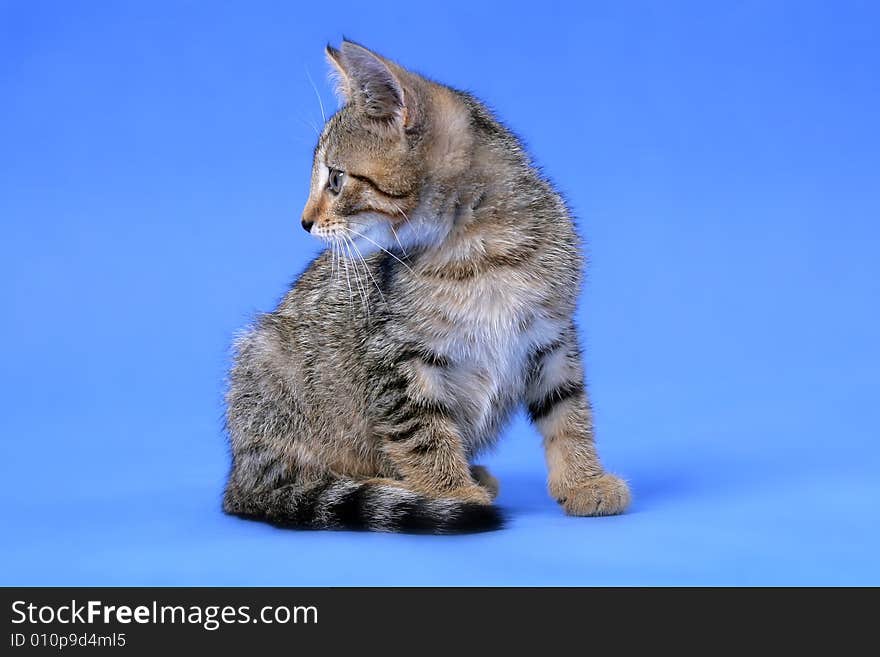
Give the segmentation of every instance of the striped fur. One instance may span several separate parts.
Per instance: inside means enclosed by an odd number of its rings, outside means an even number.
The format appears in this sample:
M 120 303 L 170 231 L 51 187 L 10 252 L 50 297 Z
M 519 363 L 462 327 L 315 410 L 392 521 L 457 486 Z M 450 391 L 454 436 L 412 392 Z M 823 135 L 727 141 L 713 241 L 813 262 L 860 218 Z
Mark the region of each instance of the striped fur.
M 530 162 L 518 140 L 470 95 L 430 82 L 357 45 L 345 42 L 340 50 L 327 49 L 339 77 L 346 104 L 326 124 L 317 144 L 309 199 L 303 214 L 303 226 L 329 246 L 306 270 L 274 311 L 261 316 L 237 341 L 227 398 L 227 426 L 234 458 L 223 506 L 228 512 L 288 527 L 454 532 L 498 528 L 502 515 L 492 504 L 498 482 L 473 460 L 496 441 L 513 410 L 522 403 L 545 440 L 551 494 L 573 515 L 620 513 L 630 501 L 626 484 L 603 470 L 597 456 L 577 334 L 572 320 L 583 267 L 579 244 L 566 204 Z
M 327 477 L 321 480 L 305 483 L 288 484 L 243 495 L 228 495 L 225 511 L 233 514 L 267 521 L 277 526 L 316 529 L 339 529 L 418 533 L 457 533 L 490 530 L 500 527 L 503 518 L 496 507 L 472 503 L 463 503 L 454 499 L 433 499 L 398 486 L 369 482 L 358 482 L 345 478 Z

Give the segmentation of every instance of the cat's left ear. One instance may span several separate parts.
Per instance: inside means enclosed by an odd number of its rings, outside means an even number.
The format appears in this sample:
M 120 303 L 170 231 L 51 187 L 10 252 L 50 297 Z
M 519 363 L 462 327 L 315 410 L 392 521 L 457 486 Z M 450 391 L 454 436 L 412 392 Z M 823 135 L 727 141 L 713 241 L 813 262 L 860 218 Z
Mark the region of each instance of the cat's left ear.
M 325 55 L 327 60 L 331 67 L 330 72 L 330 77 L 334 84 L 334 90 L 340 103 L 344 104 L 348 102 L 351 96 L 349 75 L 346 72 L 341 51 L 327 43 L 325 50 Z
M 408 98 L 403 84 L 398 76 L 382 58 L 360 45 L 349 41 L 344 41 L 340 50 L 328 46 L 326 51 L 328 59 L 337 71 L 339 79 L 338 90 L 346 102 L 353 103 L 372 119 L 398 121 L 405 126 L 411 122 L 413 114 L 407 103 Z

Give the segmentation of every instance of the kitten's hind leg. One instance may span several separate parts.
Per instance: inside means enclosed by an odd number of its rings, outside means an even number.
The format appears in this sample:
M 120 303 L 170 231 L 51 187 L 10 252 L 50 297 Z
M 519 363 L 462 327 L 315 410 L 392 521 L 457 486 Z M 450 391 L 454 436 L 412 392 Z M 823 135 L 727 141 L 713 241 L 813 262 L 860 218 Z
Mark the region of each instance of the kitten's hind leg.
M 389 359 L 377 373 L 376 387 L 380 394 L 374 404 L 377 421 L 375 431 L 381 442 L 381 449 L 406 488 L 431 498 L 457 499 L 465 503 L 491 505 L 492 497 L 487 489 L 479 485 L 472 475 L 461 433 L 456 420 L 454 401 L 449 399 L 443 385 L 437 384 L 442 378 L 442 372 L 448 365 L 444 357 L 433 354 L 428 348 L 406 348 Z
M 497 478 L 493 476 L 485 466 L 479 465 L 470 465 L 470 472 L 473 479 L 482 487 L 488 491 L 493 501 L 497 498 L 500 486 Z
M 492 503 L 492 495 L 472 477 L 460 435 L 451 416 L 451 411 L 441 404 L 405 392 L 397 402 L 385 425 L 383 450 L 401 476 L 403 485 L 412 490 L 432 498 L 453 498 L 468 503 L 487 505 Z

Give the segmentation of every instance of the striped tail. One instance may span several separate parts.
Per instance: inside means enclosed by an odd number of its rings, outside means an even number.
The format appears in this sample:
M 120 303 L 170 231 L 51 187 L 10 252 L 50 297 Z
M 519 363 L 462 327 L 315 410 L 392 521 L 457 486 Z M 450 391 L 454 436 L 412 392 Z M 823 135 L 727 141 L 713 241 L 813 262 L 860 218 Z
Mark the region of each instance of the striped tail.
M 328 478 L 307 484 L 288 484 L 269 491 L 245 493 L 228 488 L 224 502 L 224 510 L 230 514 L 267 521 L 277 526 L 316 529 L 340 529 L 416 533 L 468 533 L 494 530 L 502 527 L 504 519 L 499 507 L 466 502 L 450 498 L 433 499 L 399 487 L 369 482 L 358 482 L 343 478 Z

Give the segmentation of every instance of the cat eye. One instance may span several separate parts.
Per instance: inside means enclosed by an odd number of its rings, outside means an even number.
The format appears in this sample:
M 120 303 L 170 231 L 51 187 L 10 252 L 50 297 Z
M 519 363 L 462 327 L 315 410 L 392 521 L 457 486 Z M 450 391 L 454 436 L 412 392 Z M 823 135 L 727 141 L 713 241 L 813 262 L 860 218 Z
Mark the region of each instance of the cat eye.
M 339 194 L 344 181 L 345 173 L 339 169 L 329 168 L 328 187 L 333 194 Z

